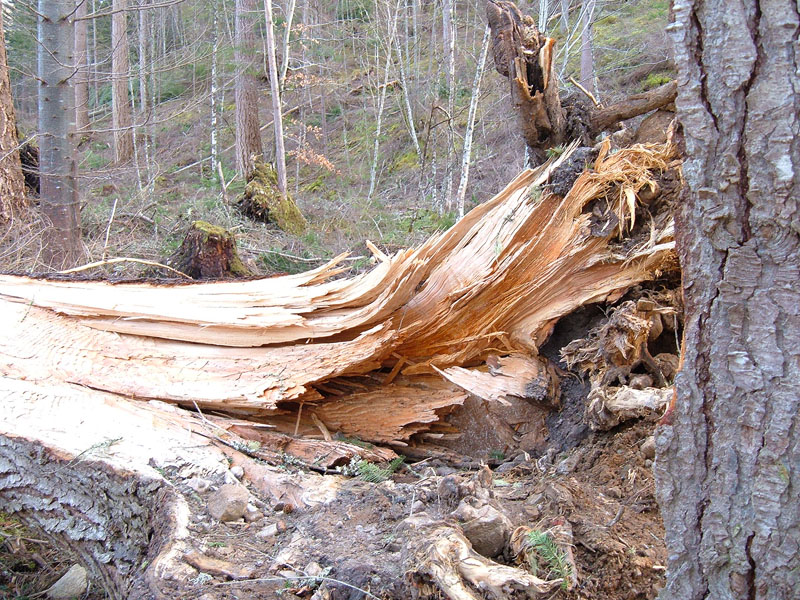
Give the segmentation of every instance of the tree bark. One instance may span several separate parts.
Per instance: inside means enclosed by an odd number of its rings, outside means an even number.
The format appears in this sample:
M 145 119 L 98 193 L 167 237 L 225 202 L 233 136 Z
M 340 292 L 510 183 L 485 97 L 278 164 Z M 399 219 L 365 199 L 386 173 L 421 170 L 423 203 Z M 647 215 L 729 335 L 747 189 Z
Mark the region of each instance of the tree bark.
M 80 130 L 89 127 L 89 115 L 88 111 L 89 99 L 89 85 L 87 57 L 87 21 L 82 19 L 88 13 L 88 0 L 79 0 L 75 12 L 75 52 L 76 70 L 74 78 L 75 89 L 76 129 Z
M 116 163 L 124 163 L 133 158 L 134 152 L 131 103 L 128 93 L 129 81 L 129 48 L 127 34 L 127 15 L 125 11 L 127 0 L 114 0 L 113 5 L 111 42 L 112 46 L 112 120 L 114 132 L 114 150 Z
M 40 194 L 42 210 L 51 221 L 53 233 L 47 237 L 47 243 L 44 261 L 55 269 L 73 265 L 82 254 L 79 224 L 79 206 L 77 194 L 74 129 L 75 123 L 74 92 L 69 83 L 73 73 L 74 30 L 72 16 L 75 6 L 72 0 L 39 0 L 38 39 L 39 95 Z
M 254 25 L 256 11 L 255 0 L 236 0 L 236 34 L 234 56 L 236 67 L 235 97 L 236 145 L 236 165 L 239 172 L 246 181 L 252 176 L 256 159 L 263 155 L 258 113 L 258 95 L 255 71 L 256 59 Z
M 8 222 L 18 210 L 26 204 L 25 187 L 21 164 L 16 126 L 16 116 L 11 92 L 4 34 L 2 9 L 0 11 L 0 223 Z
M 798 277 L 800 270 L 800 222 L 796 203 L 800 195 L 800 143 L 798 139 L 800 103 L 796 71 L 799 18 L 797 2 L 742 0 L 675 0 L 671 25 L 680 85 L 676 108 L 686 136 L 685 178 L 688 185 L 676 222 L 677 240 L 682 263 L 686 312 L 683 367 L 676 380 L 676 398 L 657 433 L 657 494 L 662 510 L 670 559 L 662 598 L 701 599 L 796 599 L 800 569 L 800 487 L 797 480 L 800 467 L 800 327 Z

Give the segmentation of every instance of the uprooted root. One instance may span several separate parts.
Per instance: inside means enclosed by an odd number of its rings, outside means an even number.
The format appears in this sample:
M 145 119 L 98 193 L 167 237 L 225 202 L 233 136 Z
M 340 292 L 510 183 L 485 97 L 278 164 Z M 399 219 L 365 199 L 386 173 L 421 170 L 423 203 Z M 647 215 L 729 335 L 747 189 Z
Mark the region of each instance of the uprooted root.
M 496 563 L 476 553 L 470 543 L 457 527 L 431 518 L 424 514 L 406 519 L 407 526 L 416 531 L 410 535 L 408 548 L 413 566 L 406 574 L 414 582 L 417 598 L 437 597 L 437 591 L 454 600 L 478 600 L 482 598 L 500 599 L 515 598 L 538 598 L 561 585 L 562 579 L 547 581 L 540 579 L 521 569 Z
M 659 302 L 659 299 L 643 299 L 628 301 L 613 309 L 607 320 L 601 325 L 591 330 L 585 338 L 575 340 L 561 350 L 561 356 L 570 368 L 576 366 L 584 373 L 589 373 L 596 385 L 606 386 L 618 381 L 626 385 L 633 369 L 642 364 L 651 375 L 658 387 L 665 387 L 673 374 L 674 368 L 666 358 L 655 358 L 649 353 L 648 342 L 656 339 L 666 330 L 675 331 L 677 310 L 669 304 Z

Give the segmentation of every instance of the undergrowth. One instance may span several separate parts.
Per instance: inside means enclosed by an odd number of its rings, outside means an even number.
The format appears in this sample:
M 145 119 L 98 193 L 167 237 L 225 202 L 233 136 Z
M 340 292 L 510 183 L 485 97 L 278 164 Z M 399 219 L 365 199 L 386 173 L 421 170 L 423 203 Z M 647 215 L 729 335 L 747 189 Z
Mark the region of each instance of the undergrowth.
M 572 573 L 572 568 L 565 551 L 559 547 L 555 541 L 548 533 L 534 529 L 528 533 L 528 560 L 531 572 L 534 576 L 538 576 L 539 572 L 545 572 L 547 576 L 553 576 L 563 579 L 561 586 L 566 590 Z

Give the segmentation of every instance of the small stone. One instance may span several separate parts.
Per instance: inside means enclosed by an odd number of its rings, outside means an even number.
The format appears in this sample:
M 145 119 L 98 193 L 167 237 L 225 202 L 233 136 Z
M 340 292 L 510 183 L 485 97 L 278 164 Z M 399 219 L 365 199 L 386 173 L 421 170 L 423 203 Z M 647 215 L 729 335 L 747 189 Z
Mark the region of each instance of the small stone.
M 506 515 L 493 506 L 488 504 L 475 508 L 464 499 L 459 505 L 456 511 L 450 514 L 460 523 L 465 537 L 470 541 L 475 551 L 488 558 L 498 555 L 504 548 L 513 528 L 511 521 Z
M 312 577 L 316 577 L 320 575 L 323 570 L 319 563 L 312 561 L 305 567 L 304 572 L 306 576 Z
M 226 484 L 210 496 L 207 505 L 207 509 L 209 514 L 216 519 L 223 522 L 229 522 L 243 517 L 249 501 L 250 495 L 247 489 L 240 484 L 232 485 Z
M 419 500 L 417 500 L 412 504 L 411 511 L 413 513 L 417 513 L 421 512 L 425 510 L 425 504 Z
M 263 514 L 252 504 L 248 504 L 245 509 L 244 518 L 246 522 L 250 523 L 255 522 L 263 518 Z
M 230 470 L 229 470 L 224 473 L 224 480 L 226 485 L 235 485 L 239 483 L 238 479 L 235 476 Z
M 239 465 L 235 465 L 230 468 L 230 472 L 238 479 L 241 479 L 244 475 L 244 468 Z
M 53 599 L 64 599 L 78 597 L 82 596 L 86 590 L 88 585 L 88 577 L 86 569 L 76 564 L 71 566 L 69 570 L 48 589 L 46 593 L 47 597 Z
M 640 447 L 640 449 L 644 457 L 651 460 L 655 458 L 655 443 L 654 436 L 648 436 L 644 441 Z
M 210 488 L 211 484 L 209 480 L 202 478 L 197 477 L 193 477 L 185 481 L 186 485 L 193 490 L 198 493 L 204 493 Z
M 276 523 L 271 523 L 255 534 L 258 539 L 269 539 L 276 536 L 279 532 L 278 527 Z
M 643 390 L 646 388 L 653 387 L 653 379 L 650 375 L 644 374 L 637 374 L 632 376 L 630 382 L 630 387 L 637 390 Z

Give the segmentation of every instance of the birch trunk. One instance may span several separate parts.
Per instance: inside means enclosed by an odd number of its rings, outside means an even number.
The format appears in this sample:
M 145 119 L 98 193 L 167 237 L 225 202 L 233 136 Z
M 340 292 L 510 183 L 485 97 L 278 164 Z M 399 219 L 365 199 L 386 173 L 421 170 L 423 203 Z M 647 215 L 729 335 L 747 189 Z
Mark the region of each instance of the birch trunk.
M 39 120 L 40 171 L 40 199 L 42 210 L 52 223 L 52 234 L 48 236 L 45 257 L 46 263 L 57 269 L 73 265 L 81 255 L 81 247 L 79 223 L 79 207 L 77 195 L 74 129 L 75 122 L 74 92 L 69 83 L 73 70 L 74 33 L 72 15 L 75 7 L 74 0 L 39 0 L 38 36 Z
M 375 191 L 377 183 L 377 175 L 379 156 L 380 139 L 382 128 L 382 122 L 389 77 L 391 60 L 393 53 L 392 46 L 396 35 L 397 21 L 401 0 L 397 0 L 389 29 L 389 35 L 386 46 L 386 55 L 384 65 L 384 74 L 383 83 L 380 88 L 379 95 L 376 129 L 373 152 L 373 158 L 370 175 L 370 185 L 368 193 L 368 199 L 371 199 Z
M 211 169 L 212 177 L 217 174 L 218 166 L 218 110 L 217 105 L 218 83 L 218 61 L 219 39 L 219 24 L 217 11 L 215 6 L 213 18 L 212 31 L 213 38 L 212 43 L 211 72 L 210 98 L 211 120 L 210 134 L 211 154 Z M 220 181 L 221 185 L 224 187 L 224 182 Z
M 448 146 L 445 165 L 445 187 L 444 202 L 448 210 L 452 209 L 453 200 L 452 196 L 453 174 L 453 159 L 455 151 L 455 136 L 453 118 L 455 107 L 455 48 L 456 30 L 454 21 L 455 13 L 454 0 L 444 0 L 443 7 L 443 40 L 445 48 L 445 58 L 448 80 Z
M 280 71 L 279 88 L 282 92 L 284 88 L 284 84 L 287 73 L 289 60 L 289 47 L 291 31 L 296 4 L 296 0 L 290 0 L 288 8 L 287 7 L 285 28 L 282 43 L 282 59 Z
M 21 166 L 16 128 L 16 118 L 10 84 L 4 34 L 2 9 L 0 12 L 0 224 L 10 221 L 15 213 L 27 203 L 25 195 L 24 179 Z
M 275 48 L 274 32 L 272 14 L 272 0 L 264 0 L 266 27 L 266 39 L 273 114 L 273 126 L 275 137 L 275 158 L 278 189 L 284 196 L 287 192 L 287 182 L 281 103 Z
M 129 58 L 129 48 L 127 34 L 127 15 L 125 11 L 128 0 L 113 0 L 113 6 L 111 42 L 112 46 L 112 120 L 114 132 L 114 150 L 116 163 L 123 163 L 132 160 L 134 153 L 131 104 L 128 92 L 130 71 Z
M 254 29 L 255 13 L 255 0 L 236 0 L 236 32 L 234 56 L 236 67 L 235 100 L 236 144 L 236 159 L 237 169 L 245 180 L 249 180 L 254 170 L 255 159 L 263 155 L 258 113 L 258 96 L 256 78 L 257 64 Z
M 483 72 L 485 67 L 491 29 L 487 24 L 485 30 L 473 86 L 473 91 L 470 103 L 467 127 L 465 134 L 461 173 L 459 185 L 457 193 L 457 207 L 459 218 L 464 217 L 465 207 L 465 195 L 469 177 L 471 152 L 475 121 L 478 103 L 480 98 L 480 90 Z
M 796 47 L 800 18 L 796 1 L 679 0 L 674 3 L 671 29 L 681 84 L 676 104 L 686 137 L 685 179 L 688 185 L 675 225 L 682 266 L 686 312 L 682 368 L 676 380 L 676 401 L 657 432 L 657 494 L 664 519 L 669 560 L 666 586 L 660 598 L 703 599 L 796 599 L 800 569 L 800 485 L 800 426 L 800 330 L 798 274 L 800 267 L 797 202 L 800 195 L 800 146 L 797 141 L 799 96 L 796 71 Z

